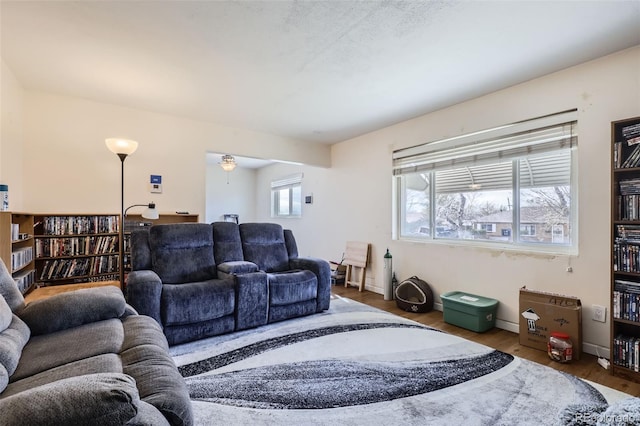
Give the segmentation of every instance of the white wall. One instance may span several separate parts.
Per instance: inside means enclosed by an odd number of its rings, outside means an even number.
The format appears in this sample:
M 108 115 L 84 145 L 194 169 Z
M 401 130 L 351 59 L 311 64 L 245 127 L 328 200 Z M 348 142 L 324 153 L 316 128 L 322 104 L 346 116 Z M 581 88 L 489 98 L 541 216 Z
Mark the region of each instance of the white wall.
M 23 89 L 9 68 L 1 60 L 0 65 L 0 107 L 0 183 L 9 185 L 9 208 L 13 211 L 24 211 L 23 183 L 24 179 L 23 154 Z
M 240 222 L 251 222 L 255 221 L 256 202 L 256 171 L 252 169 L 236 167 L 233 171 L 227 174 L 217 163 L 208 163 L 206 170 L 206 208 L 205 223 L 224 220 L 223 214 L 238 214 Z
M 317 167 L 283 164 L 274 164 L 257 170 L 256 199 L 256 220 L 260 222 L 272 222 L 279 223 L 285 228 L 290 229 L 294 232 L 300 255 L 305 256 L 321 257 L 330 260 L 339 259 L 344 249 L 344 241 L 341 236 L 334 233 L 331 225 L 335 215 L 333 211 L 327 215 L 327 206 L 334 206 L 335 210 L 348 209 L 348 205 L 335 205 L 334 201 L 338 195 L 339 188 L 333 188 L 328 183 L 333 181 L 332 176 L 335 172 L 335 166 L 330 169 Z M 298 173 L 303 173 L 302 184 L 302 193 L 303 201 L 301 218 L 271 218 L 270 182 Z M 313 204 L 304 204 L 304 198 L 307 194 L 313 196 Z M 340 245 L 334 251 L 336 244 Z
M 24 125 L 25 177 L 24 189 L 26 210 L 38 212 L 118 212 L 120 208 L 120 160 L 105 147 L 104 139 L 108 137 L 125 137 L 139 141 L 139 149 L 125 160 L 125 205 L 155 201 L 160 212 L 188 211 L 200 215 L 201 220 L 205 219 L 206 168 L 205 153 L 209 151 L 224 152 L 261 158 L 296 161 L 327 166 L 330 161 L 330 148 L 323 145 L 312 145 L 305 148 L 299 142 L 247 130 L 228 128 L 209 123 L 40 92 L 25 91 Z M 163 194 L 150 194 L 148 190 L 150 174 L 162 175 Z
M 331 170 L 304 169 L 303 192 L 314 191 L 315 201 L 301 219 L 288 221 L 304 254 L 308 253 L 329 259 L 338 257 L 348 239 L 372 242 L 372 261 L 367 280 L 367 287 L 382 293 L 383 253 L 388 246 L 393 256 L 393 265 L 400 279 L 415 275 L 427 280 L 436 295 L 455 289 L 499 299 L 498 319 L 501 326 L 515 331 L 519 318 L 518 291 L 521 286 L 580 297 L 583 304 L 583 333 L 587 351 L 594 353 L 596 344 L 601 352 L 609 346 L 609 311 L 606 324 L 591 321 L 593 303 L 609 307 L 610 285 L 610 122 L 640 115 L 640 47 L 631 49 L 404 122 L 333 146 Z M 579 217 L 579 255 L 570 257 L 490 250 L 457 245 L 412 243 L 392 240 L 391 155 L 393 150 L 561 111 L 578 108 L 579 151 L 578 205 Z M 289 173 L 282 165 L 260 173 L 258 179 L 258 205 L 260 210 L 267 201 L 262 195 L 266 190 L 266 180 L 280 173 Z M 573 273 L 565 272 L 568 265 L 573 267 Z

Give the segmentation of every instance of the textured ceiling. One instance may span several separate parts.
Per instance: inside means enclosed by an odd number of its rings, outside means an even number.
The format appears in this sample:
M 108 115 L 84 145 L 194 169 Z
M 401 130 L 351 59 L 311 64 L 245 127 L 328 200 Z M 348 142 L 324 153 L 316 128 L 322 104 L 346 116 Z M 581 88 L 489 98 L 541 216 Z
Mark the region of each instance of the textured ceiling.
M 1 57 L 26 89 L 40 90 L 255 130 L 311 142 L 334 143 L 601 56 L 640 44 L 640 1 L 632 1 L 240 1 L 1 1 Z

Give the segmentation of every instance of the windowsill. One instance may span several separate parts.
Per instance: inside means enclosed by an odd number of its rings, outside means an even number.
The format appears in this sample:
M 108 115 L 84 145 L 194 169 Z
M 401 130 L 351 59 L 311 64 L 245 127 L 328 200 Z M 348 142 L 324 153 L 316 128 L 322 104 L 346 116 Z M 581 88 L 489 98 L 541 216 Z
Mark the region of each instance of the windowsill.
M 535 246 L 520 246 L 507 244 L 496 242 L 491 242 L 475 240 L 464 240 L 446 239 L 442 238 L 438 239 L 425 239 L 405 237 L 401 237 L 397 240 L 402 242 L 432 245 L 451 246 L 463 248 L 479 249 L 497 252 L 508 252 L 516 254 L 530 255 L 567 256 L 578 256 L 578 248 L 567 246 L 551 246 L 547 245 Z

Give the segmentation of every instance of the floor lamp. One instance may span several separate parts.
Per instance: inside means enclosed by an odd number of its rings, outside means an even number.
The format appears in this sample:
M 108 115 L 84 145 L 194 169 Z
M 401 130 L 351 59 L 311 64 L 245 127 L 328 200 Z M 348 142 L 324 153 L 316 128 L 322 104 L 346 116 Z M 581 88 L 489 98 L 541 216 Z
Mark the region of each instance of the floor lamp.
M 133 154 L 136 150 L 138 146 L 138 142 L 130 140 L 115 138 L 110 138 L 105 140 L 106 145 L 110 151 L 118 155 L 121 161 L 121 204 L 119 226 L 119 276 L 121 288 L 124 291 L 124 266 L 123 262 L 124 258 L 124 162 L 127 156 Z

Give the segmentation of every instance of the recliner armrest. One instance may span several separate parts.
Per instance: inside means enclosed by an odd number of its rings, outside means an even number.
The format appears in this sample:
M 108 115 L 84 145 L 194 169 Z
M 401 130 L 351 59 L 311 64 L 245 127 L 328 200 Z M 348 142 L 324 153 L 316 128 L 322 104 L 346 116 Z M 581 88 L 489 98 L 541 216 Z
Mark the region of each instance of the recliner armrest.
M 329 308 L 331 288 L 331 271 L 329 263 L 324 259 L 309 257 L 298 257 L 289 260 L 290 269 L 296 269 L 309 270 L 315 274 L 318 280 L 317 312 L 320 312 Z
M 34 301 L 28 304 L 16 314 L 29 326 L 32 335 L 46 334 L 98 321 L 120 317 L 125 313 L 126 303 L 121 290 L 114 286 L 100 287 L 81 289 L 55 295 L 48 298 Z
M 297 258 L 291 258 L 289 261 L 290 268 L 293 269 L 310 270 L 316 274 L 318 278 L 328 272 L 330 277 L 330 268 L 329 264 L 326 260 L 317 258 L 309 257 L 299 257 Z
M 257 272 L 259 269 L 255 263 L 247 261 L 229 261 L 220 264 L 217 266 L 218 272 L 221 278 L 228 277 L 226 276 Z
M 127 278 L 126 293 L 126 300 L 139 314 L 149 316 L 153 318 L 162 326 L 162 322 L 160 312 L 160 308 L 162 289 L 163 284 L 160 278 L 154 271 L 148 270 L 137 270 L 129 273 Z

